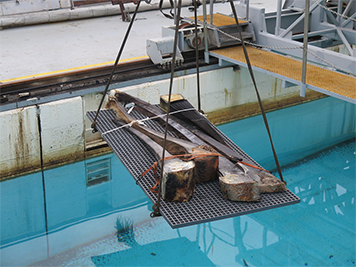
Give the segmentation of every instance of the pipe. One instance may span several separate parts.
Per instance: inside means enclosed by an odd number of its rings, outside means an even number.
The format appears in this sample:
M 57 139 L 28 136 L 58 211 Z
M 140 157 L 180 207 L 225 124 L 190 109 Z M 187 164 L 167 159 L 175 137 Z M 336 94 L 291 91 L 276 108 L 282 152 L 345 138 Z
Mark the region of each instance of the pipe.
M 119 5 L 114 5 L 110 4 L 75 8 L 73 9 L 68 8 L 56 10 L 51 10 L 27 13 L 4 16 L 0 16 L 0 28 L 4 28 L 17 27 L 21 26 L 56 22 L 89 18 L 107 16 L 117 15 L 121 14 L 121 11 Z M 158 10 L 159 8 L 158 2 L 153 3 L 141 5 L 139 12 L 154 10 Z M 125 11 L 133 12 L 136 6 L 130 3 L 131 4 L 125 4 Z M 182 6 L 191 6 L 191 0 L 182 0 Z M 169 1 L 164 1 L 162 8 L 165 9 L 170 7 Z M 220 3 L 223 0 L 219 0 Z

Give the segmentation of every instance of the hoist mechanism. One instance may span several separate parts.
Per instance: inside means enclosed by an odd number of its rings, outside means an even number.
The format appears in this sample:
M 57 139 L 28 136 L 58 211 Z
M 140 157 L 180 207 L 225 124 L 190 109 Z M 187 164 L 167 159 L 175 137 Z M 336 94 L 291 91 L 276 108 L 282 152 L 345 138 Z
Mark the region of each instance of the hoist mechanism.
M 233 45 L 237 45 L 241 43 L 238 39 L 238 34 L 234 18 L 224 15 L 218 14 L 214 14 L 214 20 L 213 24 L 204 25 L 202 16 L 198 17 L 197 36 L 195 34 L 194 18 L 183 18 L 179 27 L 178 36 L 176 60 L 176 65 L 179 66 L 185 61 L 181 53 L 194 51 L 197 46 L 200 51 L 204 50 L 206 38 L 208 48 L 211 49 L 224 47 Z M 158 64 L 162 66 L 162 68 L 169 68 L 172 62 L 172 58 L 174 37 L 174 26 L 166 26 L 162 28 L 162 37 L 147 40 L 147 54 L 154 64 Z M 241 21 L 240 27 L 242 27 L 243 39 L 249 41 L 254 41 L 256 40 L 252 25 L 246 21 Z M 210 15 L 206 16 L 209 20 Z
M 307 88 L 356 104 L 356 96 L 354 88 L 356 72 L 356 8 L 354 0 L 309 0 L 305 1 L 293 0 L 283 1 L 277 0 L 277 12 L 266 13 L 264 8 L 254 5 L 249 5 L 249 0 L 234 1 L 242 36 L 237 33 L 236 23 L 233 17 L 220 14 L 206 14 L 206 6 L 203 16 L 198 16 L 197 29 L 195 31 L 195 20 L 191 18 L 182 18 L 178 33 L 177 52 L 175 64 L 179 66 L 184 62 L 184 55 L 197 47 L 200 53 L 204 52 L 205 63 L 209 63 L 209 57 L 218 58 L 220 66 L 233 65 L 247 67 L 247 63 L 243 56 L 241 46 L 241 39 L 243 39 L 251 54 L 253 69 L 273 76 L 283 81 L 283 88 L 295 86 L 300 86 L 300 95 L 304 98 Z M 162 27 L 162 38 L 147 40 L 147 54 L 153 62 L 165 69 L 169 69 L 172 63 L 174 26 Z M 308 25 L 304 30 L 304 19 Z M 307 6 L 309 11 L 307 16 L 305 11 Z

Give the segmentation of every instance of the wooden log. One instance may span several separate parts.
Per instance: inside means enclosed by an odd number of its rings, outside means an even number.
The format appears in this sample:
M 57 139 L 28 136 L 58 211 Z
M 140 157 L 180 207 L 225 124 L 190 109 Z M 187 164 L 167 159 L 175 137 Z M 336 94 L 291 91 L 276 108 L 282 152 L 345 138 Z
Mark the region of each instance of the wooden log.
M 244 166 L 245 171 L 253 180 L 257 182 L 260 188 L 260 193 L 267 193 L 282 192 L 287 189 L 285 184 L 279 179 L 275 176 L 265 170 L 262 170 L 248 165 Z M 194 133 L 208 143 L 208 145 L 212 147 L 222 154 L 229 158 L 236 159 L 241 156 L 228 147 L 220 143 L 204 133 L 196 129 L 192 129 L 193 134 Z M 248 164 L 254 165 L 253 161 Z M 184 125 L 188 127 L 188 125 Z
M 218 178 L 218 171 L 219 157 L 215 155 L 209 155 L 210 151 L 206 150 L 191 142 L 168 136 L 166 138 L 166 149 L 169 153 L 173 155 L 192 154 L 199 154 L 204 153 L 207 155 L 203 157 L 197 157 L 194 159 L 196 166 L 195 171 L 196 181 L 199 183 L 214 180 Z M 139 123 L 134 123 L 134 118 L 128 114 L 124 108 L 119 102 L 115 101 L 110 101 L 106 104 L 106 108 L 112 108 L 116 113 L 118 118 L 122 119 L 127 123 L 132 123 L 132 127 L 148 136 L 152 139 L 157 143 L 163 146 L 164 140 L 164 134 L 163 134 L 152 129 L 138 124 Z
M 195 165 L 194 161 L 183 161 L 177 158 L 172 158 L 174 159 L 169 159 L 164 162 L 163 174 L 163 178 L 161 186 L 162 188 L 162 196 L 163 200 L 171 202 L 185 202 L 190 200 L 193 196 L 196 183 L 195 174 Z M 155 155 L 158 162 L 161 156 L 163 151 L 162 147 L 147 136 L 139 131 L 133 128 L 129 127 L 127 130 L 141 139 L 151 150 Z M 115 119 L 114 123 L 119 126 L 125 125 L 121 122 Z M 165 151 L 166 157 L 173 156 L 169 152 Z
M 254 201 L 260 201 L 260 192 L 258 184 L 254 181 L 246 174 L 241 173 L 237 175 L 235 174 L 231 174 L 225 173 L 225 175 L 219 178 L 220 187 L 223 195 L 226 199 L 233 201 L 245 201 L 249 202 Z
M 251 178 L 246 172 L 246 168 L 239 165 L 235 165 L 224 157 L 224 160 L 220 160 L 220 164 L 219 169 L 221 173 L 219 180 L 221 191 L 224 197 L 232 201 L 244 201 L 248 202 L 260 200 L 260 192 L 258 183 Z
M 180 99 L 170 103 L 170 110 L 171 112 L 185 109 L 185 111 L 184 112 L 176 113 L 175 116 L 180 118 L 183 120 L 187 120 L 197 126 L 215 139 L 219 141 L 221 143 L 225 144 L 225 142 L 221 136 L 219 134 L 205 118 L 205 117 L 200 114 L 197 110 L 186 110 L 186 109 L 190 109 L 195 108 L 185 99 Z M 165 102 L 166 99 L 167 101 L 167 96 L 161 96 L 160 98 L 160 102 L 161 104 Z
M 177 159 L 169 159 L 171 160 L 166 160 L 163 169 L 162 192 L 162 196 L 165 201 L 174 202 L 185 202 L 190 200 L 193 196 L 196 183 L 196 180 L 194 176 L 195 163 L 192 161 L 185 162 L 181 160 Z
M 168 122 L 170 126 L 183 135 L 190 141 L 200 145 L 213 147 L 224 155 L 235 159 L 241 157 L 235 151 L 202 132 L 190 124 L 186 121 L 183 121 L 177 118 L 169 118 Z M 145 115 L 151 117 L 164 114 L 164 112 L 157 107 L 137 98 L 122 92 L 118 92 L 116 96 L 119 100 L 127 102 L 133 102 L 137 105 L 135 108 Z M 224 177 L 224 174 L 228 176 L 229 180 L 234 179 L 239 182 L 239 175 L 241 172 L 245 173 L 248 168 L 242 168 L 240 165 L 236 166 L 226 158 L 222 157 L 219 157 L 219 169 Z M 250 190 L 254 194 L 250 194 L 248 198 L 246 194 L 240 194 L 245 196 L 238 199 L 241 201 L 257 201 L 260 197 L 260 192 L 257 190 Z M 246 178 L 243 180 L 252 184 L 245 187 L 248 191 L 250 187 L 255 187 L 256 185 L 252 179 L 248 179 L 244 173 L 243 176 Z M 158 116 L 156 120 L 162 124 L 165 122 L 165 116 Z M 210 181 L 209 177 L 204 177 L 202 173 L 200 176 L 200 182 Z M 200 166 L 196 160 L 195 164 L 199 166 L 197 170 L 204 170 L 204 166 Z M 208 174 L 211 171 L 207 171 Z
M 257 170 L 250 169 L 247 173 L 252 179 L 258 183 L 260 190 L 261 193 L 269 193 L 282 192 L 286 190 L 287 189 L 285 184 L 279 179 L 275 176 L 265 171 Z
M 260 193 L 267 193 L 282 192 L 287 190 L 286 185 L 279 179 L 275 176 L 265 170 L 258 169 L 251 166 L 244 166 L 245 172 L 247 174 L 255 181 L 257 182 L 260 188 Z M 181 120 L 178 117 L 173 119 L 183 127 L 195 134 L 193 139 L 200 138 L 201 140 L 196 142 L 202 143 L 202 142 L 213 148 L 220 153 L 230 159 L 236 162 L 240 156 L 237 152 L 233 150 L 229 147 L 219 142 L 210 136 L 201 131 L 195 127 L 186 122 Z M 188 139 L 192 138 L 190 135 L 185 135 Z M 250 161 L 249 164 L 254 165 L 254 162 Z

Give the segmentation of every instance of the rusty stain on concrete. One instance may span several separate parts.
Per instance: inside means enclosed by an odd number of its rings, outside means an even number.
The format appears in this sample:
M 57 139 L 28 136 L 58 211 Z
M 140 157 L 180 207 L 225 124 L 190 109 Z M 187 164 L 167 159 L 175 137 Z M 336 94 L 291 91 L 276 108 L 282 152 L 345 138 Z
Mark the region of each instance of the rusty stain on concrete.
M 231 96 L 231 92 L 227 92 L 229 91 L 225 88 L 224 87 L 225 99 L 225 106 L 227 106 L 228 101 Z
M 241 119 L 260 114 L 260 108 L 258 102 L 254 102 L 228 108 L 207 113 L 208 117 L 207 117 L 212 123 L 217 124 L 221 124 L 229 122 L 236 120 Z M 305 98 L 300 97 L 299 92 L 296 92 L 285 96 L 274 98 L 266 99 L 262 101 L 265 111 L 271 111 L 291 106 L 296 105 L 326 97 L 326 95 L 314 91 L 308 90 Z
M 278 80 L 277 78 L 274 78 L 274 82 L 272 82 L 272 91 L 273 97 L 275 100 L 277 96 L 277 92 Z
M 31 116 L 35 116 L 30 109 L 22 109 L 21 111 L 10 115 L 10 118 L 12 127 L 8 134 L 8 142 L 9 156 L 7 160 L 1 164 L 0 180 L 2 180 L 10 177 L 14 177 L 32 171 L 36 171 L 40 169 L 39 144 L 35 142 L 38 140 L 38 131 L 35 124 L 36 131 L 34 133 L 34 127 L 29 124 L 34 122 L 37 123 L 37 117 L 31 118 Z

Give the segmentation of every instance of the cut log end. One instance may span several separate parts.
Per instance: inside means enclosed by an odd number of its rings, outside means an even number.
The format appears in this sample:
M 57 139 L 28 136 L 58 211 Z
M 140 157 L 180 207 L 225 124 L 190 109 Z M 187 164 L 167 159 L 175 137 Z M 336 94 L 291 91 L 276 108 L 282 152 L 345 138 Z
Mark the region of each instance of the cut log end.
M 196 181 L 194 174 L 195 164 L 193 161 L 185 162 L 178 159 L 173 159 L 165 161 L 163 174 L 162 189 L 162 196 L 165 201 L 174 202 L 184 202 L 188 201 L 193 197 Z
M 273 175 L 269 173 L 263 172 L 261 172 L 257 174 L 260 179 L 257 181 L 259 185 L 261 193 L 269 193 L 282 192 L 286 190 L 287 189 L 285 184 L 283 182 Z
M 260 199 L 260 190 L 257 182 L 253 181 L 247 174 L 242 173 L 240 174 L 227 174 L 219 178 L 220 185 L 223 196 L 227 199 L 233 201 L 246 201 L 244 202 L 259 201 Z

